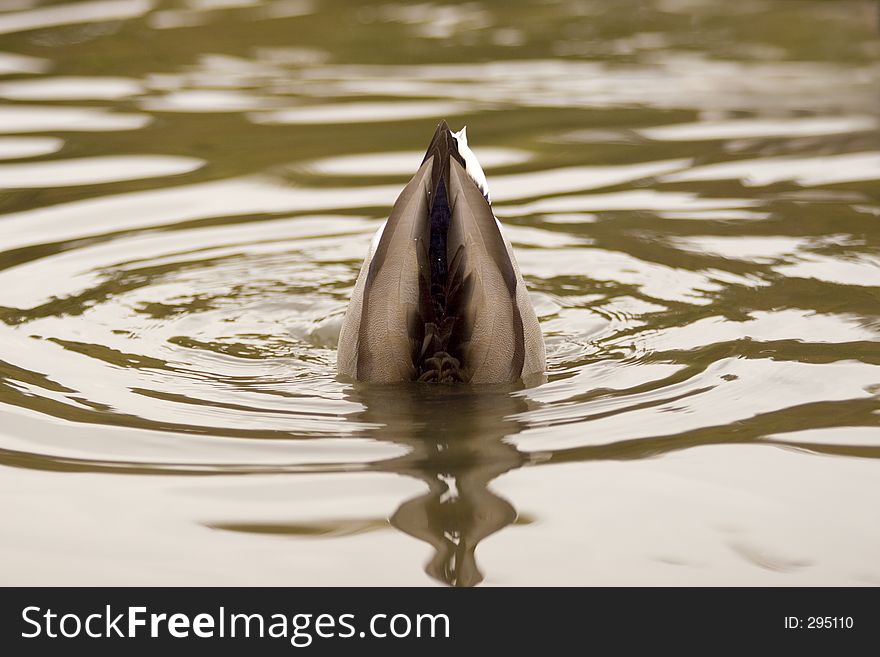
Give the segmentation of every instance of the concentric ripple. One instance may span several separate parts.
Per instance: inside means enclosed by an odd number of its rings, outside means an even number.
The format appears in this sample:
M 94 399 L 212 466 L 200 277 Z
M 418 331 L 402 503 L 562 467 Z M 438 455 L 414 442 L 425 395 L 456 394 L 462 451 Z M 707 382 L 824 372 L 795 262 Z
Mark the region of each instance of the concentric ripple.
M 422 572 L 442 583 L 878 583 L 876 500 L 880 449 L 880 143 L 876 105 L 880 44 L 860 2 L 753 3 L 771 30 L 755 43 L 754 17 L 711 2 L 640 2 L 640 14 L 559 2 L 536 24 L 531 4 L 423 6 L 257 0 L 245 3 L 100 1 L 24 5 L 0 14 L 0 485 L 20 502 L 3 516 L 3 583 L 425 583 Z M 419 161 L 425 140 L 440 117 L 467 128 L 540 317 L 548 350 L 548 373 L 542 384 L 488 389 L 349 385 L 334 377 L 340 321 L 371 236 Z M 146 37 L 163 56 L 158 64 L 134 51 Z M 369 40 L 343 40 L 339 21 Z

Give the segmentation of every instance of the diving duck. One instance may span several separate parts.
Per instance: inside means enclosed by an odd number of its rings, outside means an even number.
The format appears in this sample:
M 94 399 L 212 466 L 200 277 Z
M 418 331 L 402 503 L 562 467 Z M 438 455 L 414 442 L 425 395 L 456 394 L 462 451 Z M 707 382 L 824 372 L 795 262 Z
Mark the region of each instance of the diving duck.
M 532 375 L 540 375 L 545 370 L 545 349 L 540 326 L 510 244 L 492 210 L 486 177 L 467 141 L 466 128 L 453 134 L 444 120 L 438 126 L 421 165 L 397 199 L 386 222 L 377 230 L 356 282 L 339 337 L 337 369 L 343 378 L 375 383 L 421 382 L 488 384 L 513 383 Z

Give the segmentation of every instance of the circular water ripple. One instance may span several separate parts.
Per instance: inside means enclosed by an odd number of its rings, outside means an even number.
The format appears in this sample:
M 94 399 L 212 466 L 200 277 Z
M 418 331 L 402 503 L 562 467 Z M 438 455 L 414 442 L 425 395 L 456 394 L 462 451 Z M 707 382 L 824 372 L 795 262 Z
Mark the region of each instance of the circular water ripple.
M 769 17 L 796 26 L 834 56 L 820 62 L 783 39 L 774 58 L 747 40 L 753 19 L 727 15 L 740 50 L 720 51 L 715 37 L 696 44 L 690 21 L 667 2 L 643 10 L 675 27 L 654 36 L 625 20 L 599 39 L 572 7 L 535 32 L 504 25 L 526 8 L 447 7 L 433 23 L 397 4 L 340 13 L 305 1 L 191 2 L 184 8 L 101 0 L 4 12 L 0 26 L 15 51 L 0 56 L 0 182 L 0 464 L 24 471 L 62 471 L 188 482 L 170 498 L 195 507 L 184 524 L 229 535 L 355 536 L 392 526 L 433 546 L 426 573 L 449 584 L 475 584 L 483 577 L 473 554 L 482 539 L 513 523 L 583 512 L 576 475 L 561 479 L 575 500 L 542 507 L 537 489 L 551 490 L 556 472 L 586 472 L 597 463 L 638 460 L 652 482 L 647 457 L 679 454 L 691 447 L 735 448 L 734 465 L 768 444 L 815 454 L 878 458 L 880 233 L 880 144 L 876 132 L 877 48 L 861 22 L 831 9 L 822 25 L 773 5 Z M 437 120 L 469 126 L 470 141 L 487 172 L 495 210 L 512 241 L 544 332 L 548 355 L 547 379 L 531 387 L 362 386 L 336 381 L 335 351 L 341 320 L 370 237 L 417 165 Z M 295 519 L 262 510 L 277 494 L 259 475 L 318 475 L 291 494 L 301 501 Z M 810 568 L 786 541 L 777 560 L 739 536 L 724 543 L 752 567 Z M 337 41 L 339 19 L 384 32 L 393 56 Z M 526 479 L 536 512 L 492 492 L 500 477 L 526 467 L 504 483 Z M 145 33 L 168 55 L 160 71 L 128 53 Z M 663 563 L 698 563 L 709 552 L 649 557 Z M 208 32 L 216 44 L 233 43 L 227 53 L 201 52 Z M 459 60 L 439 65 L 436 54 L 450 44 Z M 640 490 L 639 500 L 667 490 L 666 480 Z M 690 473 L 669 475 L 686 499 Z M 624 468 L 601 486 L 625 489 Z M 573 520 L 563 535 L 583 540 Z M 755 514 L 730 512 L 742 526 Z M 858 582 L 878 576 L 867 564 Z M 398 482 L 417 480 L 421 494 Z M 219 484 L 194 483 L 203 474 Z
M 527 206 L 498 205 L 528 281 L 548 346 L 548 381 L 531 389 L 430 392 L 420 387 L 395 393 L 409 398 L 410 418 L 385 393 L 340 383 L 334 376 L 336 340 L 351 286 L 377 220 L 366 216 L 322 214 L 245 219 L 243 207 L 234 223 L 205 217 L 200 225 L 167 223 L 157 214 L 158 227 L 127 227 L 129 218 L 106 216 L 95 226 L 70 226 L 64 205 L 21 220 L 34 222 L 0 275 L 5 401 L 26 419 L 38 414 L 104 426 L 82 445 L 61 433 L 47 436 L 34 457 L 72 459 L 112 468 L 121 452 L 127 464 L 153 469 L 233 468 L 237 471 L 358 468 L 417 452 L 412 433 L 425 414 L 444 413 L 454 404 L 476 423 L 458 430 L 484 432 L 489 419 L 499 421 L 502 432 L 480 436 L 483 441 L 508 440 L 525 459 L 568 459 L 589 451 L 680 449 L 708 429 L 781 417 L 807 405 L 857 404 L 874 398 L 876 325 L 855 313 L 757 307 L 731 318 L 730 296 L 772 294 L 785 280 L 784 271 L 820 259 L 821 243 L 808 238 L 683 236 L 667 239 L 661 258 L 641 259 L 634 253 L 640 239 L 614 250 L 609 243 L 621 219 L 614 210 L 590 223 L 545 222 Z M 146 205 L 158 191 L 125 195 L 120 207 Z M 667 202 L 643 196 L 644 214 L 659 211 Z M 315 457 L 315 441 L 323 441 L 339 460 Z M 189 192 L 191 202 L 213 192 L 213 187 L 196 185 Z M 839 349 L 864 350 L 865 359 L 840 359 Z M 634 191 L 603 193 L 610 207 Z M 118 432 L 105 427 L 133 429 L 120 448 Z M 548 173 L 518 174 L 522 181 L 543 180 Z M 258 193 L 247 200 L 246 207 L 262 207 Z M 700 267 L 680 267 L 690 257 L 701 259 Z M 165 447 L 157 453 L 156 441 L 167 432 Z M 800 281 L 811 288 L 823 282 Z

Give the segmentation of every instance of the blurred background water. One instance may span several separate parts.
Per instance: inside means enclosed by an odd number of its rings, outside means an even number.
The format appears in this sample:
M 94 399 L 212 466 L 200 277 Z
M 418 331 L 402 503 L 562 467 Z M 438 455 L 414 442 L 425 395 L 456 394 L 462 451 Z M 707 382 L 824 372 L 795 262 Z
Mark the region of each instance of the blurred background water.
M 869 0 L 709 0 L 373 3 L 336 0 L 0 0 L 0 496 L 0 584 L 18 584 L 880 584 L 880 343 L 880 10 Z M 370 236 L 414 170 L 440 118 L 467 127 L 541 318 L 548 350 L 547 383 L 531 388 L 354 387 L 334 379 L 339 324 Z

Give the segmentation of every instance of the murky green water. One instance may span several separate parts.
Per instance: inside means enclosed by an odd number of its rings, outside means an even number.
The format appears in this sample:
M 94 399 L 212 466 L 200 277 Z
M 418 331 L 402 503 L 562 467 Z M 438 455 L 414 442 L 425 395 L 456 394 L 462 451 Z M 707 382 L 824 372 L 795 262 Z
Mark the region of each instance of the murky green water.
M 0 583 L 206 584 L 880 584 L 880 343 L 880 10 L 866 1 L 698 0 L 385 4 L 331 0 L 0 0 Z M 335 344 L 344 310 L 369 238 L 414 170 L 439 118 L 467 127 L 541 318 L 548 351 L 547 383 L 531 388 L 354 387 L 335 380 Z

